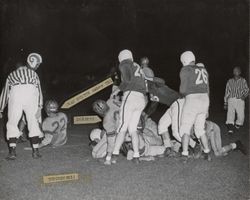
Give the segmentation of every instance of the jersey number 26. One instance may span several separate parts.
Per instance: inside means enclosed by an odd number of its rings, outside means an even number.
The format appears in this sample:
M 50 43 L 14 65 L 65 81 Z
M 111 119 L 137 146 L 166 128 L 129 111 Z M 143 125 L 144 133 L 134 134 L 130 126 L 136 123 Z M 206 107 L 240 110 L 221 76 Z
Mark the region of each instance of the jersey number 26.
M 205 83 L 206 85 L 208 82 L 208 80 L 207 75 L 208 77 L 206 70 L 204 69 L 195 69 L 195 74 L 198 74 L 195 82 L 196 84 L 197 85 Z

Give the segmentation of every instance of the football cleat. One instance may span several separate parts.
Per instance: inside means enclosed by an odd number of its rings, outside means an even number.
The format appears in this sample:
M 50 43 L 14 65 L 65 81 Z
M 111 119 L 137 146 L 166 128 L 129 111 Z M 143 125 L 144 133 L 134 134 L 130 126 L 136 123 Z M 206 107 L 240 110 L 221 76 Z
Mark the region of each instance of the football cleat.
M 206 160 L 210 162 L 212 159 L 210 153 L 211 152 L 207 153 L 203 152 L 203 156 L 204 160 Z
M 139 157 L 134 157 L 132 161 L 136 164 L 139 164 L 140 162 L 140 161 Z
M 197 143 L 193 149 L 192 148 L 193 152 L 193 157 L 196 159 L 200 158 L 202 153 L 201 145 L 198 144 Z
M 105 160 L 104 165 L 111 165 L 111 160 Z
M 237 140 L 235 143 L 236 145 L 236 149 L 234 150 L 239 150 L 240 151 L 245 155 L 247 155 L 247 151 L 245 147 L 244 146 L 241 141 Z
M 111 163 L 114 164 L 116 164 L 119 157 L 119 155 L 113 154 L 111 159 Z
M 9 149 L 9 153 L 7 157 L 6 156 L 6 160 L 15 160 L 16 158 L 16 148 L 14 147 L 10 147 Z
M 186 164 L 188 162 L 189 158 L 188 156 L 182 155 L 181 156 L 181 160 L 183 164 Z
M 165 149 L 164 154 L 165 157 L 169 157 L 171 155 L 172 149 L 169 147 Z
M 38 148 L 34 148 L 32 153 L 32 157 L 35 159 L 38 159 L 42 157 L 40 153 L 39 152 Z

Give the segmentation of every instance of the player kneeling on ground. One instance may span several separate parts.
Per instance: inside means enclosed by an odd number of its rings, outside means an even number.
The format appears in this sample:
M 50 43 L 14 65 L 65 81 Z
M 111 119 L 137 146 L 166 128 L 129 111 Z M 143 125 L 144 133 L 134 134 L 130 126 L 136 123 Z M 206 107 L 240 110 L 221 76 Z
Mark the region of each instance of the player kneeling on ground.
M 103 125 L 102 123 L 105 132 L 105 136 L 103 138 L 102 142 L 107 142 L 106 153 L 107 153 L 106 158 L 106 160 L 104 164 L 108 164 L 107 165 L 111 164 L 111 158 L 116 138 L 116 130 L 118 125 L 119 119 L 119 114 L 120 108 L 121 98 L 119 95 L 120 90 L 118 89 L 115 90 L 116 87 L 113 87 L 113 91 L 110 97 L 106 103 L 104 100 L 98 100 L 93 103 L 93 109 L 97 114 L 103 118 Z M 94 155 L 95 153 L 99 147 L 97 146 L 94 151 Z M 94 156 L 92 157 L 97 157 L 95 156 Z
M 228 153 L 229 152 L 233 150 L 239 150 L 245 155 L 247 154 L 246 150 L 242 143 L 238 140 L 235 142 L 231 143 L 228 145 L 222 147 L 221 136 L 221 131 L 219 126 L 215 123 L 210 121 L 206 121 L 205 128 L 206 134 L 210 145 L 216 157 L 217 156 L 226 156 Z M 201 157 L 201 154 L 197 154 L 197 158 Z
M 58 104 L 56 101 L 52 100 L 48 100 L 45 105 L 45 111 L 47 115 L 47 119 L 46 117 L 42 124 L 42 129 L 44 133 L 44 137 L 39 146 L 39 148 L 49 145 L 53 146 L 51 147 L 56 147 L 64 145 L 67 141 L 67 126 L 68 120 L 66 115 L 62 112 L 58 112 Z

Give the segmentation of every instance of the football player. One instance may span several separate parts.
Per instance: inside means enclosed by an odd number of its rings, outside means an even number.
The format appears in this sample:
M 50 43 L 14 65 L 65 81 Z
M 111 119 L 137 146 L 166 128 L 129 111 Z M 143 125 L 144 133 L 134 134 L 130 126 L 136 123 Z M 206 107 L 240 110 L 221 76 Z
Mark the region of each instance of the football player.
M 93 109 L 97 114 L 103 118 L 103 126 L 105 133 L 106 131 L 106 136 L 103 140 L 103 141 L 107 140 L 107 155 L 104 164 L 109 165 L 111 164 L 111 158 L 114 148 L 116 137 L 116 131 L 118 126 L 119 120 L 119 113 L 121 104 L 121 100 L 120 91 L 116 86 L 113 86 L 113 91 L 110 97 L 106 103 L 104 100 L 98 100 L 93 103 Z
M 181 143 L 182 139 L 180 138 L 182 137 L 180 134 L 180 124 L 182 112 L 183 107 L 185 100 L 184 98 L 180 98 L 171 105 L 164 114 L 159 121 L 158 125 L 158 129 L 159 135 L 162 135 L 165 147 L 170 149 L 172 145 L 171 144 L 170 135 L 168 129 L 171 125 L 172 133 L 173 137 L 179 142 Z M 190 137 L 189 144 L 189 145 L 192 149 L 193 153 L 198 153 L 200 148 L 199 144 L 198 144 L 191 138 Z
M 228 145 L 222 147 L 221 136 L 221 131 L 219 126 L 215 123 L 211 121 L 206 121 L 205 125 L 205 129 L 208 140 L 212 150 L 213 150 L 215 156 L 226 156 L 230 151 L 237 150 L 241 151 L 245 156 L 247 153 L 245 148 L 241 141 L 238 140 Z M 198 153 L 196 158 L 202 157 L 201 156 L 201 152 L 199 155 Z
M 203 66 L 199 66 L 195 65 L 195 56 L 190 50 L 185 52 L 180 55 L 180 60 L 183 66 L 180 72 L 180 94 L 185 98 L 185 102 L 183 106 L 182 116 L 181 118 L 180 135 L 182 139 L 182 159 L 185 164 L 188 160 L 189 153 L 188 151 L 191 129 L 194 125 L 194 129 L 196 137 L 201 140 L 201 142 L 204 148 L 204 158 L 210 162 L 211 158 L 209 154 L 210 150 L 208 144 L 207 138 L 205 132 L 205 124 L 206 118 L 208 114 L 209 104 L 209 79 L 207 69 Z
M 107 139 L 107 135 L 105 131 L 98 128 L 96 128 L 92 130 L 90 134 L 90 141 L 91 139 L 90 145 L 92 148 L 92 157 L 95 158 L 99 159 L 100 158 L 104 158 L 107 154 L 108 144 Z
M 121 144 L 123 144 L 127 130 L 131 136 L 134 152 L 133 158 L 137 164 L 139 161 L 139 150 L 138 143 L 139 145 L 137 130 L 137 126 L 139 122 L 141 114 L 145 107 L 147 103 L 146 92 L 147 94 L 145 81 L 141 67 L 133 61 L 133 56 L 131 51 L 127 50 L 124 50 L 119 53 L 118 59 L 120 63 L 119 65 L 119 69 L 121 73 L 121 84 L 118 86 L 123 93 L 123 97 L 121 106 L 120 110 L 119 125 L 116 131 L 117 133 L 117 137 L 115 143 L 113 154 L 113 159 L 115 163 L 120 153 Z
M 67 141 L 67 129 L 68 119 L 65 113 L 61 112 L 58 112 L 58 103 L 54 100 L 48 100 L 45 105 L 45 111 L 47 115 L 47 118 L 45 118 L 42 124 L 42 130 L 44 133 L 44 137 L 39 146 L 39 148 L 49 145 L 53 147 L 58 147 L 64 145 Z

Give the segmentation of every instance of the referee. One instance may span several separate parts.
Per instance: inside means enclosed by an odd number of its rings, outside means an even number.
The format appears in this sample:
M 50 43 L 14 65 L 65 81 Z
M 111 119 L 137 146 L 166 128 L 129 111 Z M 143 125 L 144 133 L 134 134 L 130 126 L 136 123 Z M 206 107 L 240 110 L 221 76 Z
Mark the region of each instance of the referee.
M 227 109 L 227 118 L 226 122 L 228 129 L 228 133 L 233 133 L 234 131 L 234 126 L 237 130 L 238 129 L 243 125 L 244 121 L 245 99 L 248 95 L 249 93 L 249 89 L 247 83 L 247 81 L 242 77 L 241 76 L 241 70 L 238 66 L 233 69 L 233 75 L 235 76 L 227 81 L 225 93 L 224 100 L 225 109 Z M 235 122 L 235 114 L 237 114 L 237 119 Z
M 9 154 L 7 160 L 16 160 L 16 146 L 17 140 L 20 136 L 20 132 L 18 128 L 18 123 L 22 117 L 24 112 L 26 118 L 29 132 L 29 136 L 31 141 L 33 152 L 32 154 L 33 158 L 40 158 L 41 156 L 38 150 L 39 141 L 39 137 L 42 133 L 39 126 L 39 121 L 41 118 L 41 111 L 43 104 L 43 97 L 42 95 L 39 77 L 35 71 L 39 66 L 42 62 L 42 58 L 39 54 L 35 53 L 30 53 L 27 59 L 27 65 L 18 67 L 16 70 L 10 73 L 6 81 L 5 87 L 3 89 L 0 98 L 0 119 L 2 116 L 2 112 L 8 103 L 8 121 L 6 126 L 7 128 L 7 139 L 9 146 Z

